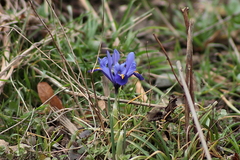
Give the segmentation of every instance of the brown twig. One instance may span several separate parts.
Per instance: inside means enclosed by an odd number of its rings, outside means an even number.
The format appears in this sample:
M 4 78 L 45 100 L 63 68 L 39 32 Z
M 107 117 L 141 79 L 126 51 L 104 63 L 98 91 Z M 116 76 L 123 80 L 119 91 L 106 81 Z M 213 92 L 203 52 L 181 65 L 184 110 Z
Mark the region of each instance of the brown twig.
M 153 35 L 158 43 L 160 47 L 163 51 L 163 53 L 164 53 L 171 68 L 173 75 L 174 73 L 175 78 L 181 87 L 182 87 L 181 83 L 178 78 L 175 72 L 170 59 L 167 53 L 162 44 L 155 34 L 153 34 Z
M 192 39 L 193 35 L 192 32 L 193 26 L 193 22 L 191 19 L 189 22 L 188 13 L 189 9 L 190 8 L 186 7 L 181 10 L 184 18 L 185 26 L 186 24 L 187 38 L 187 43 L 186 60 L 186 66 L 185 70 L 186 76 L 185 80 L 192 99 L 194 104 L 194 96 L 193 79 L 193 65 L 192 58 L 193 52 Z M 189 105 L 188 106 L 186 95 L 184 100 L 185 108 L 185 130 L 187 131 L 189 127 L 190 116 L 188 115 L 190 114 Z M 188 142 L 188 137 L 187 135 L 186 142 Z
M 186 28 L 186 32 L 188 35 L 189 21 L 188 16 L 189 10 L 189 9 L 190 8 L 186 7 L 182 9 L 181 10 L 181 11 L 183 15 Z
M 185 67 L 186 79 L 185 77 L 187 85 L 190 92 L 191 97 L 194 103 L 194 97 L 193 80 L 193 67 L 192 56 L 193 52 L 192 41 L 192 30 L 193 22 L 191 21 L 190 20 L 189 24 L 187 40 L 187 44 L 186 59 L 186 69 Z M 185 96 L 185 127 L 187 129 L 189 125 L 189 107 Z

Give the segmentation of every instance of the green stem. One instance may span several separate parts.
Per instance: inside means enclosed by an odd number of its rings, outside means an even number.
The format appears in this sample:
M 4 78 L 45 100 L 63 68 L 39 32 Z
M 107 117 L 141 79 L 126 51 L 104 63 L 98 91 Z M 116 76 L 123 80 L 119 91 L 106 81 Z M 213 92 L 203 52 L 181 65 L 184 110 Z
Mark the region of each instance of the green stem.
M 113 160 L 117 159 L 116 158 L 115 155 L 116 157 L 116 149 L 115 138 L 115 134 L 114 132 L 119 130 L 120 126 L 119 128 L 118 119 L 118 92 L 119 86 L 115 86 L 115 99 L 114 101 L 112 110 L 110 118 L 111 134 L 112 150 Z
M 119 129 L 118 118 L 118 87 L 115 87 L 115 98 L 112 111 L 113 121 L 114 130 L 118 130 Z

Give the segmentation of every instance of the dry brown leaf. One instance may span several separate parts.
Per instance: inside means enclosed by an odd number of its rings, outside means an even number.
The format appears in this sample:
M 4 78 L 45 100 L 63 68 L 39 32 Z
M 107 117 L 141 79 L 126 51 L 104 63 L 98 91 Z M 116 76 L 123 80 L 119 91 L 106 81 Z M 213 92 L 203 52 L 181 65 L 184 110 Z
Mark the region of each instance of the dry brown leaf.
M 63 109 L 64 108 L 60 99 L 55 95 L 54 96 L 54 92 L 51 86 L 46 82 L 39 82 L 37 86 L 38 94 L 43 104 L 44 103 L 50 104 L 51 107 L 55 107 L 59 109 Z
M 106 104 L 104 100 L 99 100 L 98 103 L 99 108 L 102 110 L 104 110 L 106 108 Z
M 169 104 L 164 109 L 159 107 L 154 107 L 151 111 L 147 112 L 146 119 L 149 121 L 166 120 L 170 122 L 174 122 L 175 120 L 176 119 L 172 119 L 171 114 L 172 113 L 173 113 L 176 108 L 177 104 L 176 106 L 177 97 L 176 97 L 172 95 L 169 99 Z
M 140 97 L 143 102 L 146 102 L 148 98 L 147 97 L 145 92 L 140 82 L 141 81 L 137 81 L 136 86 L 136 93 L 137 93 L 141 95 L 141 97 Z
M 102 78 L 103 90 L 104 96 L 108 97 L 110 94 L 109 82 L 110 83 L 111 83 L 109 79 L 105 76 L 102 76 Z

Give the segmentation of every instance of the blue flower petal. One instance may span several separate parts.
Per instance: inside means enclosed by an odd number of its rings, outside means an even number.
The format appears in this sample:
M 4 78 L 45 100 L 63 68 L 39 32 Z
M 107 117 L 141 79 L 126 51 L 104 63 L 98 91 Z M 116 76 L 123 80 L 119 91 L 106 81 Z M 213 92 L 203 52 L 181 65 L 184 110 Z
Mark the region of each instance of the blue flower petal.
M 139 80 L 144 80 L 143 76 L 136 71 L 133 73 Z
M 114 81 L 111 71 L 109 69 L 108 64 L 109 62 L 107 57 L 105 57 L 102 59 L 99 58 L 100 67 L 101 68 L 96 70 L 101 70 L 107 78 L 111 81 L 112 81 L 113 84 L 114 82 Z
M 127 71 L 128 73 L 130 66 L 131 68 L 132 63 L 136 61 L 133 60 L 135 59 L 135 55 L 134 52 L 130 52 L 127 57 L 126 62 L 126 69 L 124 74 L 127 75 Z
M 109 68 L 105 67 L 103 68 L 101 68 L 101 70 L 108 79 L 113 83 L 115 83 L 115 81 L 112 74 L 109 70 Z
M 107 57 L 108 63 L 108 67 L 111 68 L 113 64 L 113 60 L 111 55 L 110 54 L 108 50 L 107 52 Z
M 117 74 L 123 74 L 124 73 L 126 69 L 125 68 L 125 63 L 119 64 L 120 63 L 116 63 L 114 66 L 114 72 L 115 76 Z
M 105 76 L 112 82 L 115 87 L 116 88 L 118 88 L 120 86 L 124 85 L 128 82 L 128 78 L 134 75 L 140 80 L 142 80 L 144 79 L 141 74 L 140 74 L 136 71 L 136 67 L 135 56 L 134 52 L 130 52 L 127 57 L 125 62 L 121 64 L 118 63 L 120 56 L 119 52 L 115 49 L 112 55 L 111 56 L 108 50 L 107 52 L 107 56 L 101 59 L 100 57 L 99 60 L 100 68 L 96 68 L 93 70 L 91 70 L 91 72 L 100 71 L 98 70 L 102 71 Z
M 108 50 L 107 52 L 107 58 L 108 62 L 106 67 L 108 68 L 108 72 L 107 73 L 110 78 L 110 79 L 114 84 L 113 80 L 114 82 L 113 74 L 112 73 L 113 61 L 112 57 L 109 52 Z M 106 68 L 105 72 L 107 70 Z
M 120 59 L 120 55 L 118 51 L 119 50 L 114 49 L 114 52 L 112 57 L 113 61 L 113 65 L 116 65 L 114 64 L 118 63 L 119 59 Z
M 133 76 L 132 75 L 136 70 L 136 65 L 135 61 L 133 61 L 130 66 L 126 74 L 126 76 L 131 77 L 129 76 Z
M 99 58 L 98 60 L 100 65 L 100 69 L 101 68 L 107 67 L 108 61 L 109 60 L 105 57 L 102 59 Z
M 116 74 L 118 75 L 115 75 L 115 80 L 117 84 L 121 85 L 121 86 L 126 84 L 128 81 L 128 77 L 126 76 L 122 77 L 120 74 Z

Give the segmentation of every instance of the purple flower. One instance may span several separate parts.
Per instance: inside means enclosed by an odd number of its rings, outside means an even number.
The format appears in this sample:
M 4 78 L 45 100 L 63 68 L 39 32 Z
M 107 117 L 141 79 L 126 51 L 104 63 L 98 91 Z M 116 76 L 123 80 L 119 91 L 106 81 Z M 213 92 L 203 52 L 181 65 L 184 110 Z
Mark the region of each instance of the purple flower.
M 144 79 L 141 74 L 140 74 L 136 71 L 136 67 L 135 56 L 134 52 L 130 52 L 127 57 L 125 62 L 121 64 L 118 63 L 120 56 L 119 52 L 115 49 L 112 55 L 111 56 L 108 50 L 107 53 L 107 57 L 105 57 L 101 59 L 100 58 L 98 59 L 100 66 L 100 67 L 93 70 L 92 71 L 92 72 L 97 71 L 102 71 L 105 76 L 112 82 L 114 86 L 118 88 L 123 85 L 124 85 L 128 82 L 128 78 L 134 75 L 140 80 L 144 80 Z

